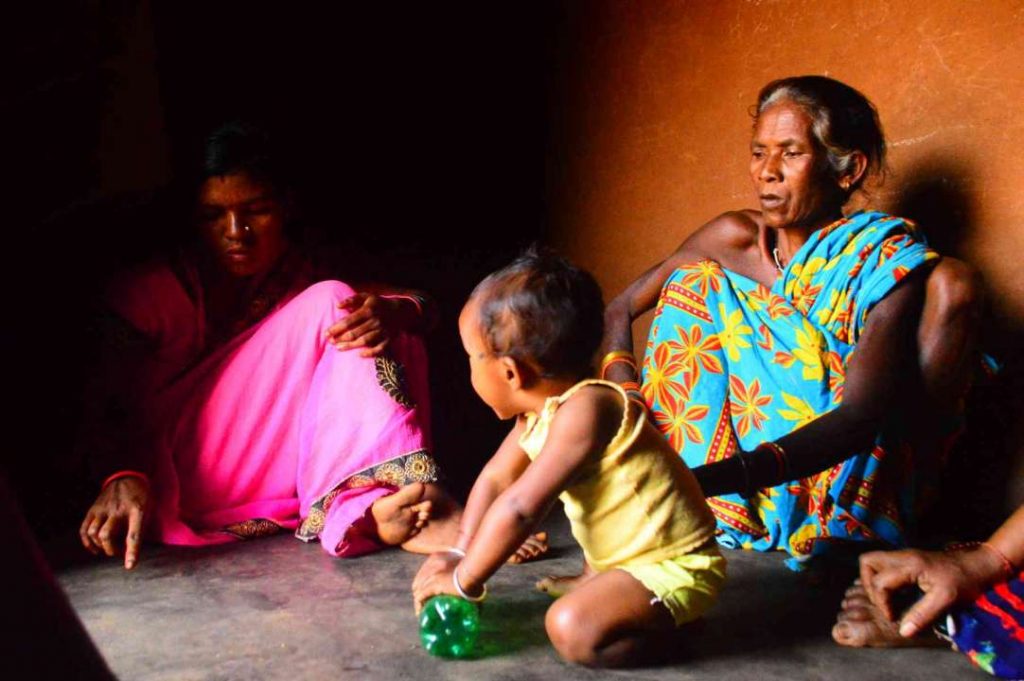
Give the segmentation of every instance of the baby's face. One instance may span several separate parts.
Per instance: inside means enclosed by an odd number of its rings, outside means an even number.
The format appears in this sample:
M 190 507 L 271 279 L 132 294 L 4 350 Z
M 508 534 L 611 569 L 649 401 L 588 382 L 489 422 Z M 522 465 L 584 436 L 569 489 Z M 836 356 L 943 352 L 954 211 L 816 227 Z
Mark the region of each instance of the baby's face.
M 513 390 L 506 377 L 506 372 L 502 358 L 494 356 L 488 349 L 482 333 L 478 318 L 478 306 L 472 299 L 464 307 L 459 319 L 459 328 L 461 340 L 469 359 L 472 385 L 479 397 L 503 420 L 515 416 L 517 412 L 512 404 Z

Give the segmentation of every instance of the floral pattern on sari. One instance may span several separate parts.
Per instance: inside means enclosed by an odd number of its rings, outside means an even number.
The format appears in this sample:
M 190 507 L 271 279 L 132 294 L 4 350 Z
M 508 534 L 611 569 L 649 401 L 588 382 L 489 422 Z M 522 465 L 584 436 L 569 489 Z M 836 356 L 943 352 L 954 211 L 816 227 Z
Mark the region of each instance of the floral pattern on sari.
M 847 365 L 871 311 L 909 272 L 939 257 L 924 244 L 911 222 L 880 213 L 864 212 L 839 220 L 813 234 L 770 288 L 707 260 L 680 267 L 664 285 L 651 328 L 642 369 L 642 390 L 653 421 L 691 468 L 703 465 L 780 438 L 841 405 Z M 910 504 L 910 453 L 891 437 L 881 433 L 874 447 L 814 476 L 758 491 L 750 500 L 733 493 L 708 500 L 719 522 L 720 542 L 727 546 L 789 552 L 794 570 L 838 539 L 903 543 L 902 516 Z

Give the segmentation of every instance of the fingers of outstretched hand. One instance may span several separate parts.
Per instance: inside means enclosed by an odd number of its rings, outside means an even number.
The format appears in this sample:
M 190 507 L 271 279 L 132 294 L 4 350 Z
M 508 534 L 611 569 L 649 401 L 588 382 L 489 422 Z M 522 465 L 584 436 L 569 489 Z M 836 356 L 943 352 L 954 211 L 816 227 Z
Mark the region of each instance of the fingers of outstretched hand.
M 956 589 L 949 585 L 942 584 L 940 585 L 932 585 L 922 598 L 917 601 L 903 616 L 900 623 L 899 632 L 901 636 L 909 638 L 914 636 L 931 623 L 955 602 L 957 594 Z
M 128 529 L 126 539 L 125 561 L 124 565 L 126 569 L 132 569 L 137 562 L 140 550 L 143 518 L 143 511 L 139 508 L 132 508 L 129 513 L 128 522 Z
M 97 540 L 96 540 L 102 520 L 91 508 L 87 513 L 80 527 L 79 531 L 80 539 L 85 549 L 96 555 L 101 551 Z
M 122 517 L 116 514 L 110 514 L 100 528 L 97 535 L 99 544 L 107 556 L 112 557 L 118 553 L 118 537 L 122 524 Z

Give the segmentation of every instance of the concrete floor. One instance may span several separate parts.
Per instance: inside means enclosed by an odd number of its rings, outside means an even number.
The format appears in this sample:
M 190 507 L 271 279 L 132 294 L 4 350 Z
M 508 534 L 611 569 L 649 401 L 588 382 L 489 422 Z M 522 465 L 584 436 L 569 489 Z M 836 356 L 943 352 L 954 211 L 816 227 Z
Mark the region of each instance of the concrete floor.
M 931 681 L 991 678 L 973 669 L 963 657 L 945 650 L 849 650 L 833 645 L 828 634 L 841 591 L 786 570 L 781 556 L 729 551 L 730 580 L 720 602 L 704 621 L 681 631 L 674 661 L 663 666 L 623 671 L 593 671 L 562 663 L 546 640 L 542 619 L 550 600 L 530 587 L 539 576 L 579 569 L 581 555 L 561 518 L 550 524 L 553 538 L 552 558 L 531 565 L 506 567 L 491 582 L 491 596 L 483 613 L 482 658 L 470 661 L 446 661 L 430 657 L 420 648 L 410 594 L 410 582 L 422 559 L 396 550 L 354 560 L 331 559 L 316 545 L 305 545 L 286 535 L 245 543 L 202 549 L 150 547 L 136 570 L 127 573 L 113 561 L 88 563 L 60 570 L 58 578 L 113 671 L 124 681 L 380 679 L 508 679 L 512 680 L 609 678 L 683 681 L 691 679 L 789 681 L 805 679 Z

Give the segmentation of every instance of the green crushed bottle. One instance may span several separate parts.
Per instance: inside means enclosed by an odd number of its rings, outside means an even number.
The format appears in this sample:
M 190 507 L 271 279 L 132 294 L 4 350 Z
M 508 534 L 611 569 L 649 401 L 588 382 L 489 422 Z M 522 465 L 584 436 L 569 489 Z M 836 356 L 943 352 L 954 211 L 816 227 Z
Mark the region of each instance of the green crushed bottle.
M 464 599 L 449 595 L 434 596 L 426 602 L 419 617 L 420 637 L 423 647 L 432 655 L 448 658 L 466 658 L 472 654 L 479 634 L 479 614 L 476 605 Z

